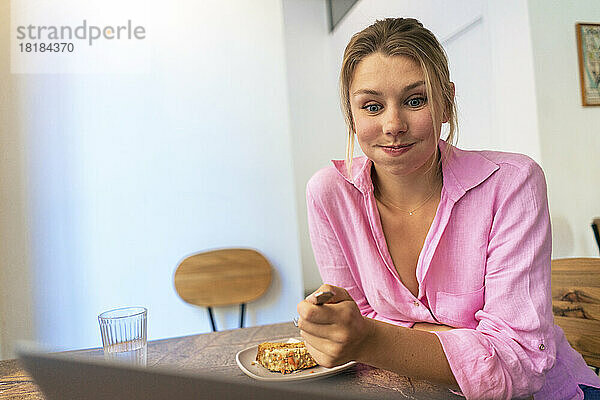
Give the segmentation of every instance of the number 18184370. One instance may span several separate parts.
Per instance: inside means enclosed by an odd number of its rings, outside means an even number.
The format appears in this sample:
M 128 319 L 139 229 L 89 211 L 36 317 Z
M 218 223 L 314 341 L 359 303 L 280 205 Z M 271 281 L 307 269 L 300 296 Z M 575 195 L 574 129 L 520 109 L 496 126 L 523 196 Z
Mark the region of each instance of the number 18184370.
M 21 52 L 28 52 L 26 53 L 35 52 L 74 52 L 74 44 L 69 42 L 43 43 L 35 43 L 19 43 L 19 47 Z

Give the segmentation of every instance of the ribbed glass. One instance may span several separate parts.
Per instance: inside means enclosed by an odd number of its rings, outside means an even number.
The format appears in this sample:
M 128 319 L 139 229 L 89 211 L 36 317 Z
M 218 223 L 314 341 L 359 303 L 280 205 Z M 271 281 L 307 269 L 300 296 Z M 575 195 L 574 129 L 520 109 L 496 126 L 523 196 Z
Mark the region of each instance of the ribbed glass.
M 125 362 L 131 364 L 142 366 L 146 366 L 147 356 L 147 309 L 143 307 L 126 307 L 104 312 L 98 316 L 105 358 L 110 361 Z

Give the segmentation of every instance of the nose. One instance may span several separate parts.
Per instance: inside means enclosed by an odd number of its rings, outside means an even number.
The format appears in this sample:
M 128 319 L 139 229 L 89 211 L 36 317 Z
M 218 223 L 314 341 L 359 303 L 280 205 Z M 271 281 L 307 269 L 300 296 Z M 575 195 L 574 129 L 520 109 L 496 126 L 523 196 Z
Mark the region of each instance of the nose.
M 383 133 L 395 136 L 407 132 L 407 122 L 402 113 L 399 109 L 393 107 L 389 107 L 384 115 L 384 120 L 382 125 Z

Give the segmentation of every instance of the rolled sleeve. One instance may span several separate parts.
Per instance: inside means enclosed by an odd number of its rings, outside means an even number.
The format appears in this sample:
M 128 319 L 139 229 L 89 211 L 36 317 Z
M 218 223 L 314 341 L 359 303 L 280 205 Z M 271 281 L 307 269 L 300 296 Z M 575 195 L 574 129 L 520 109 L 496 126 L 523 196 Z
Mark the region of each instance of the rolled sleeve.
M 551 235 L 544 175 L 538 165 L 531 160 L 524 169 L 515 167 L 506 177 L 502 195 L 495 207 L 495 213 L 488 244 L 485 277 L 485 302 L 483 308 L 474 314 L 478 324 L 475 329 L 458 329 L 435 333 L 439 338 L 453 373 L 463 393 L 467 398 L 486 399 L 508 399 L 528 396 L 540 390 L 545 381 L 545 373 L 553 366 L 556 356 L 556 346 L 554 342 L 550 282 Z

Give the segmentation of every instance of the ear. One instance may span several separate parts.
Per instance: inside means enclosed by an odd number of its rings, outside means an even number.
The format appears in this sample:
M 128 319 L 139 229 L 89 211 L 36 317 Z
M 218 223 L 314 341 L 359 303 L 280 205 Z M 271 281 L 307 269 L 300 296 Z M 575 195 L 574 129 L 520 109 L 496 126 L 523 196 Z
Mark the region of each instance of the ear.
M 450 82 L 452 92 L 451 95 L 451 100 L 454 101 L 455 93 L 455 86 L 453 82 Z M 442 123 L 447 123 L 449 120 L 448 110 L 445 110 L 443 118 Z

